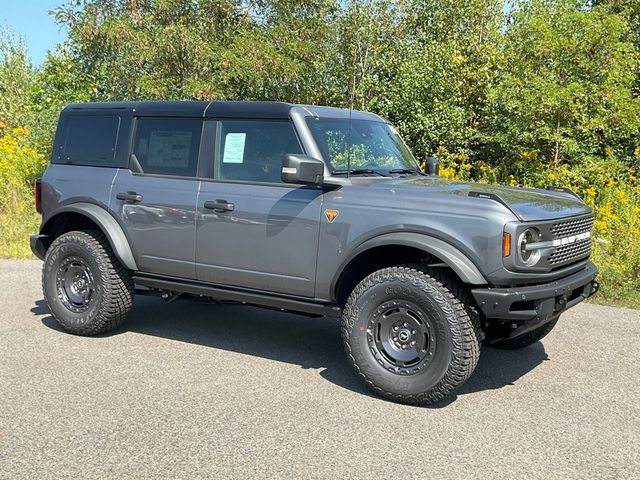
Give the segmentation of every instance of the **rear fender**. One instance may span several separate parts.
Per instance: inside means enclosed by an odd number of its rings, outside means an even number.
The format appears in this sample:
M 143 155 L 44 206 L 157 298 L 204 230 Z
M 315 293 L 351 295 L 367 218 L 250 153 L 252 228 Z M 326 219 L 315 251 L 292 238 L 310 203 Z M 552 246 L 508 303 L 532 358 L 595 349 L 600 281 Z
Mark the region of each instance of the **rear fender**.
M 97 205 L 83 202 L 78 202 L 61 208 L 43 224 L 40 231 L 40 235 L 34 240 L 37 244 L 34 250 L 43 251 L 42 244 L 46 237 L 50 235 L 53 226 L 60 215 L 68 212 L 77 213 L 86 217 L 95 223 L 106 236 L 116 256 L 125 267 L 131 270 L 137 271 L 138 269 L 132 249 L 126 236 L 122 228 L 111 214 L 103 208 Z

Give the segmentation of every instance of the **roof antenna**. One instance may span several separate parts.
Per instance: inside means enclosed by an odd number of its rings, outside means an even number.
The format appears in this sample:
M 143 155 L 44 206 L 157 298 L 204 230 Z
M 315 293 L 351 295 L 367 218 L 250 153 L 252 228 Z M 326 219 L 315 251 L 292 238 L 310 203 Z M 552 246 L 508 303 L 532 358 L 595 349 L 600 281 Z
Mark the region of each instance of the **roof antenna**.
M 349 124 L 348 137 L 348 146 L 347 169 L 347 178 L 350 178 L 351 166 L 351 159 L 353 152 L 352 129 L 352 113 L 354 105 L 354 96 L 353 91 L 355 88 L 355 73 L 353 76 L 353 84 L 351 94 L 349 109 L 348 126 Z

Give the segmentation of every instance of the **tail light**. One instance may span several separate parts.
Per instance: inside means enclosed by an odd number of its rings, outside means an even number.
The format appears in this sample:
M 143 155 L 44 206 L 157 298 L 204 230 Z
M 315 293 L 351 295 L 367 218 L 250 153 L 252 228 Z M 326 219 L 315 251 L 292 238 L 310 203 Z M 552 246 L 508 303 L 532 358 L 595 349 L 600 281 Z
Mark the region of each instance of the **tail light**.
M 34 185 L 34 196 L 35 208 L 38 213 L 42 213 L 41 202 L 41 179 L 39 178 L 35 180 Z

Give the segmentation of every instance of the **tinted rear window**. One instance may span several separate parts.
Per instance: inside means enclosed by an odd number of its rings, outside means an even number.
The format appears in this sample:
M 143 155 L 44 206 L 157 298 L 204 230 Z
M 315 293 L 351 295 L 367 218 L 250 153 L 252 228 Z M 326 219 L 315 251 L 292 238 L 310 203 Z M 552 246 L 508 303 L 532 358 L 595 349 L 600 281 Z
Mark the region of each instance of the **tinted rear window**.
M 137 124 L 135 137 L 134 152 L 142 168 L 143 173 L 182 176 L 196 176 L 201 133 L 203 120 L 186 118 L 139 118 Z
M 67 117 L 64 135 L 59 155 L 57 159 L 59 163 L 67 163 L 94 166 L 116 166 L 115 155 L 120 120 L 119 116 L 72 115 Z

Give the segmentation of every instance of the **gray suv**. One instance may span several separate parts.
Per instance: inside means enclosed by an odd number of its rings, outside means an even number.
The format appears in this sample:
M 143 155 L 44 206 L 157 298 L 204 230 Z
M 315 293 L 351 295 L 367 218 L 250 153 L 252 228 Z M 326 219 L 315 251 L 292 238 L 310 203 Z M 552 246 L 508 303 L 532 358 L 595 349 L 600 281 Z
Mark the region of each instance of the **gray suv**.
M 552 330 L 562 312 L 596 292 L 596 268 L 590 259 L 593 213 L 575 194 L 563 189 L 533 190 L 457 182 L 439 178 L 434 162 L 424 173 L 391 124 L 374 114 L 324 107 L 265 102 L 166 102 L 76 103 L 65 108 L 60 115 L 50 166 L 36 184 L 36 206 L 43 216 L 40 231 L 31 237 L 31 250 L 44 261 L 42 280 L 44 296 L 52 314 L 67 332 L 82 335 L 100 334 L 120 326 L 130 311 L 134 294 L 156 294 L 168 302 L 183 297 L 241 303 L 316 316 L 341 317 L 346 356 L 364 382 L 381 396 L 404 403 L 426 404 L 438 401 L 466 381 L 477 366 L 482 343 L 512 350 L 533 344 Z

